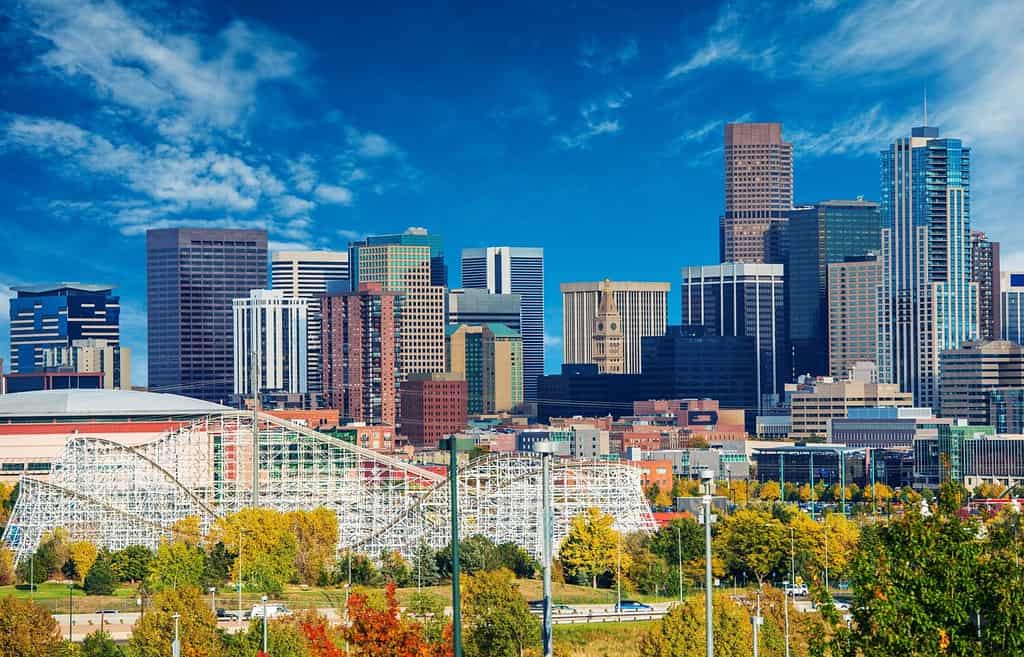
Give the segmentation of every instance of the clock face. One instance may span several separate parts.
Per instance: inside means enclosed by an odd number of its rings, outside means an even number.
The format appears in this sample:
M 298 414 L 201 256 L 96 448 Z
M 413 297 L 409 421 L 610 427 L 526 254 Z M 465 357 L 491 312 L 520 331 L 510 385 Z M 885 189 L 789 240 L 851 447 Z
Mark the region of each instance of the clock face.
M 603 323 L 599 322 L 597 326 L 598 331 L 602 331 L 604 327 L 603 328 Z
M 617 330 L 617 326 L 615 322 L 610 325 L 610 329 L 613 331 Z

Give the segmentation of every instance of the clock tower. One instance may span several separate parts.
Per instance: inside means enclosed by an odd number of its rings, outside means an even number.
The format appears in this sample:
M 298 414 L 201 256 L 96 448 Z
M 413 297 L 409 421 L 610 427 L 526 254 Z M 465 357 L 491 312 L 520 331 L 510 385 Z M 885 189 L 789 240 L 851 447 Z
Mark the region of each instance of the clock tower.
M 623 339 L 622 322 L 615 298 L 615 294 L 609 280 L 605 279 L 600 288 L 597 314 L 594 319 L 592 335 L 592 358 L 601 373 L 624 373 Z

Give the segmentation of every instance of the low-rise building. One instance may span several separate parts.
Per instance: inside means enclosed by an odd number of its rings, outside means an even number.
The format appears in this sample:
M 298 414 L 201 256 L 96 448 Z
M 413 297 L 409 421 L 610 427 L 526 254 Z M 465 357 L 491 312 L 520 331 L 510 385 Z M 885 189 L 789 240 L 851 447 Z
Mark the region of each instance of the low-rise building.
M 786 447 L 776 447 L 755 449 L 753 456 L 756 468 L 758 482 L 774 481 L 798 485 L 824 483 L 828 486 L 835 484 L 848 485 L 852 483 L 862 486 L 866 483 L 866 466 L 867 450 L 863 448 L 851 448 L 839 445 L 808 444 Z
M 856 381 L 835 382 L 830 379 L 822 379 L 814 382 L 812 390 L 793 393 L 791 401 L 792 409 L 792 427 L 790 438 L 796 441 L 821 441 L 826 439 L 828 432 L 828 423 L 831 419 L 847 417 L 848 409 L 858 407 L 909 407 L 913 405 L 913 395 L 908 392 L 901 392 L 896 384 L 867 383 Z
M 467 387 L 465 379 L 456 374 L 446 373 L 414 373 L 400 386 L 401 430 L 413 446 L 422 449 L 436 449 L 441 439 L 467 428 Z

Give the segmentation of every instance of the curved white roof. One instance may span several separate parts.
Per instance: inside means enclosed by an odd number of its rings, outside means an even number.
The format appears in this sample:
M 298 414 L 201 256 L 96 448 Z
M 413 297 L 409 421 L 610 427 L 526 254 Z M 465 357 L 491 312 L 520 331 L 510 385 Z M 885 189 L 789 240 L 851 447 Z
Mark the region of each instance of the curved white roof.
M 72 416 L 76 417 L 103 416 L 137 416 L 198 415 L 232 409 L 218 404 L 179 395 L 128 390 L 84 389 L 34 391 L 0 395 L 0 417 L 49 417 Z

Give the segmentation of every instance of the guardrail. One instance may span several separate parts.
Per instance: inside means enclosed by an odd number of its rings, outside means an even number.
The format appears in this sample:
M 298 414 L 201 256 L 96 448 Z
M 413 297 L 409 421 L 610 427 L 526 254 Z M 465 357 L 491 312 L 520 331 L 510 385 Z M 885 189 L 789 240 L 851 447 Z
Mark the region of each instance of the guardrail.
M 659 620 L 666 616 L 668 609 L 654 609 L 650 610 L 636 611 L 625 610 L 620 612 L 595 610 L 585 612 L 552 614 L 552 624 L 577 624 L 648 621 Z M 542 615 L 535 610 L 530 610 L 536 615 Z

